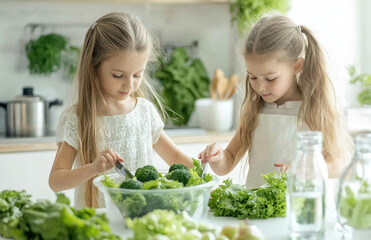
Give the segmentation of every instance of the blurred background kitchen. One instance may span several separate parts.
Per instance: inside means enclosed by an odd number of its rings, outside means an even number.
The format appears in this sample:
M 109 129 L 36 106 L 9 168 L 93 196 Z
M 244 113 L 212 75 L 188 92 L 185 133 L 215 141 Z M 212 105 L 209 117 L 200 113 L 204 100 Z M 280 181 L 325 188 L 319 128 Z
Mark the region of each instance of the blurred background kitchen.
M 150 33 L 158 39 L 165 59 L 170 61 L 175 50 L 188 61 L 181 66 L 188 71 L 193 71 L 190 64 L 197 58 L 206 71 L 196 71 L 191 81 L 199 92 L 192 95 L 186 92 L 179 92 L 170 85 L 162 89 L 177 96 L 183 94 L 193 101 L 168 101 L 172 108 L 184 118 L 177 122 L 167 122 L 167 131 L 172 138 L 187 155 L 195 157 L 208 143 L 218 142 L 225 147 L 231 138 L 238 123 L 238 111 L 243 93 L 237 90 L 235 94 L 226 94 L 228 87 L 232 87 L 232 74 L 242 80 L 246 77 L 241 45 L 241 40 L 236 22 L 231 22 L 234 14 L 230 12 L 230 5 L 235 4 L 266 2 L 249 0 L 110 0 L 106 1 L 82 0 L 37 1 L 31 0 L 18 0 L 8 1 L 0 0 L 0 101 L 4 107 L 0 107 L 0 191 L 4 189 L 25 189 L 36 198 L 53 198 L 54 196 L 47 184 L 48 175 L 55 155 L 56 149 L 54 134 L 61 111 L 73 103 L 74 95 L 72 78 L 78 53 L 73 47 L 80 48 L 87 30 L 95 20 L 109 12 L 122 11 L 139 16 Z M 349 130 L 355 134 L 366 131 L 371 131 L 371 64 L 371 16 L 366 14 L 371 11 L 371 1 L 365 0 L 294 0 L 288 1 L 284 0 L 275 5 L 289 3 L 286 14 L 298 24 L 307 26 L 312 30 L 328 54 L 329 69 L 347 115 Z M 39 102 L 38 110 L 30 110 L 29 115 L 38 115 L 42 112 L 46 115 L 35 121 L 45 125 L 44 132 L 37 136 L 9 134 L 9 128 L 17 126 L 5 122 L 14 120 L 7 116 L 15 99 L 22 101 Z M 26 46 L 36 46 L 41 35 L 56 34 L 60 37 L 49 42 L 66 41 L 63 59 L 59 70 L 49 73 L 47 69 L 41 69 L 32 65 L 39 53 Z M 198 98 L 209 98 L 215 90 L 216 97 L 223 98 L 230 104 L 220 106 L 232 120 L 226 122 L 218 123 L 204 123 L 199 119 L 205 119 L 195 110 L 195 103 Z M 17 180 L 19 176 L 32 180 L 25 182 Z M 234 171 L 228 176 L 238 176 L 238 171 Z M 168 61 L 166 67 L 171 68 L 175 65 Z M 261 10 L 269 10 L 269 6 L 261 6 Z M 172 79 L 159 79 L 161 83 Z M 159 167 L 166 168 L 163 163 L 159 163 Z M 198 86 L 202 80 L 206 85 Z M 216 74 L 222 70 L 222 76 Z M 218 87 L 223 93 L 219 95 Z M 37 173 L 31 169 L 38 169 Z M 26 96 L 20 97 L 24 92 Z

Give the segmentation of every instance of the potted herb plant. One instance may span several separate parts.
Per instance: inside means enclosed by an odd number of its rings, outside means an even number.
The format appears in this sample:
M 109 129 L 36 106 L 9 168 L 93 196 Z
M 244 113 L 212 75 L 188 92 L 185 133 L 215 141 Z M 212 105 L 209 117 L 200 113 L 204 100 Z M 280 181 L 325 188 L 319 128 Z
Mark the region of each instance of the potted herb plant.
M 167 113 L 172 120 L 172 124 L 180 126 L 186 124 L 194 110 L 194 106 L 196 99 L 208 97 L 209 93 L 209 78 L 202 62 L 200 59 L 196 58 L 192 60 L 187 55 L 186 48 L 175 48 L 170 59 L 160 58 L 160 67 L 153 73 L 153 77 L 158 80 L 162 86 L 162 90 L 160 94 L 164 101 L 164 104 L 171 109 L 167 109 Z
M 72 80 L 76 71 L 78 63 L 80 53 L 80 49 L 76 47 L 68 45 L 68 40 L 65 36 L 54 33 L 45 35 L 41 35 L 37 40 L 31 40 L 27 43 L 25 48 L 27 57 L 29 61 L 28 68 L 31 74 L 35 74 L 48 75 L 52 73 L 56 72 L 61 69 L 64 69 L 67 78 Z

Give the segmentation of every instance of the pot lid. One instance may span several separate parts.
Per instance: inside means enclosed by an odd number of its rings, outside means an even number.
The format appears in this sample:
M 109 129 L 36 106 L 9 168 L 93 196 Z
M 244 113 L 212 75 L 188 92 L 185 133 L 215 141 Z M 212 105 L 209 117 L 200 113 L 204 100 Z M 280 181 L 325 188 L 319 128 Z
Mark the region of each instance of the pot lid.
M 33 87 L 24 87 L 23 90 L 23 94 L 20 96 L 18 96 L 15 98 L 16 99 L 10 102 L 33 102 L 44 101 L 43 97 L 42 97 L 38 95 L 34 95 L 33 91 Z

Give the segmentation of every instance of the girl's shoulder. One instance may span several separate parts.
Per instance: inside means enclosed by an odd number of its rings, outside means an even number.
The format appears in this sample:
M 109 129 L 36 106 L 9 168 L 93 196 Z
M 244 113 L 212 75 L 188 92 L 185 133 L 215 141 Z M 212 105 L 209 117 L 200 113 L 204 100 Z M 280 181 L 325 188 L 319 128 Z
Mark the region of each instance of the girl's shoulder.
M 66 107 L 63 111 L 60 116 L 60 119 L 67 119 L 72 117 L 76 117 L 76 105 L 71 105 L 73 106 Z
M 137 105 L 136 107 L 141 110 L 151 110 L 155 108 L 155 107 L 152 102 L 147 99 L 139 97 L 137 97 Z
M 59 118 L 59 126 L 63 126 L 67 123 L 65 122 L 75 122 L 77 123 L 76 106 L 77 105 L 71 105 L 73 106 L 66 107 L 61 114 Z

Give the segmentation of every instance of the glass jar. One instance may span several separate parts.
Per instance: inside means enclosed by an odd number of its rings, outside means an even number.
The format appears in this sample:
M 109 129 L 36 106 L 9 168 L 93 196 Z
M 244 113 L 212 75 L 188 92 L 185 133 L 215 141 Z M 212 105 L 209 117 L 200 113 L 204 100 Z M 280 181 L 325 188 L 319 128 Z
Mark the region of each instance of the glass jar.
M 289 221 L 289 227 L 291 234 L 291 239 L 323 239 L 324 235 L 324 228 L 326 180 L 328 176 L 327 167 L 322 154 L 322 133 L 314 131 L 297 132 L 297 150 L 296 157 L 288 173 L 287 180 L 287 214 Z
M 339 182 L 339 188 L 337 202 L 337 208 L 338 222 L 342 228 L 343 238 L 348 239 L 371 239 L 371 134 L 363 134 L 356 137 L 356 148 L 354 157 L 352 161 L 343 172 Z

